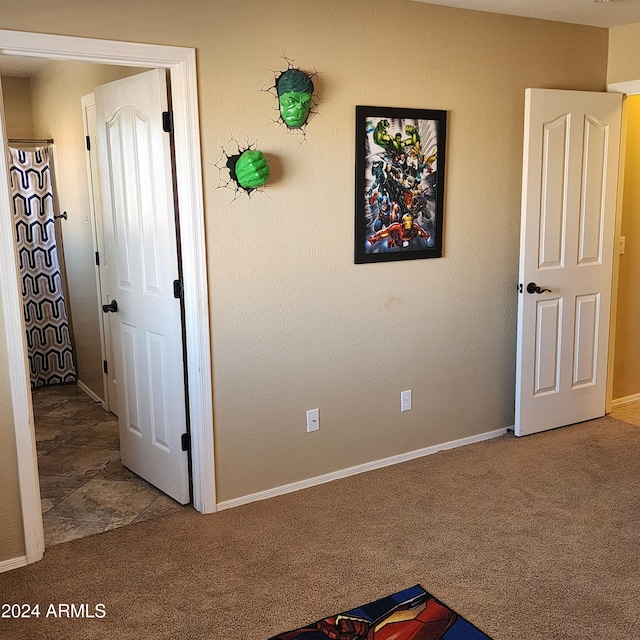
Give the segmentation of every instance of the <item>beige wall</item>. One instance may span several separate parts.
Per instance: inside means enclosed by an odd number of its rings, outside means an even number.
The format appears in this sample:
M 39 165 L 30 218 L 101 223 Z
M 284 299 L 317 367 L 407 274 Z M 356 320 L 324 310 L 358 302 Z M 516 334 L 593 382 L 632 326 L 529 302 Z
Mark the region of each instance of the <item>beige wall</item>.
M 234 56 L 219 58 L 226 49 L 199 44 L 199 57 L 211 287 L 218 489 L 222 500 L 412 450 L 513 425 L 516 306 L 524 87 L 531 86 L 584 89 L 604 89 L 607 31 L 446 9 L 407 2 L 372 2 L 366 15 L 358 3 L 303 3 L 309 10 L 301 15 L 288 3 L 298 21 L 274 19 L 272 3 L 264 3 L 254 21 L 235 7 L 220 8 L 212 42 L 227 43 Z M 353 266 L 354 106 L 358 104 L 448 109 L 450 117 L 445 206 L 446 229 L 443 260 Z M 273 78 L 268 69 L 283 69 L 282 51 L 308 69 L 319 69 L 320 116 L 310 123 L 305 145 L 269 123 L 271 96 L 256 92 Z M 214 191 L 218 175 L 210 166 L 220 155 L 213 142 L 226 143 L 230 134 L 256 138 L 283 174 L 268 190 L 269 196 L 235 201 L 223 190 Z M 409 24 L 425 37 L 424 47 L 390 56 L 385 21 L 394 8 L 402 12 L 397 24 Z M 320 433 L 305 434 L 305 409 L 320 407 Z M 250 49 L 234 49 L 228 30 L 237 23 Z M 399 414 L 400 390 L 413 389 L 413 411 Z M 255 49 L 259 49 L 262 64 L 255 64 Z M 227 63 L 235 73 L 223 75 Z
M 640 23 L 619 27 L 611 29 L 609 33 L 608 68 L 607 82 L 611 83 L 628 81 L 640 79 L 640 60 L 638 56 L 638 42 L 640 38 Z
M 81 13 L 59 1 L 54 12 L 46 0 L 34 0 L 28 8 L 13 4 L 0 15 L 0 27 L 196 47 L 198 64 L 212 337 L 218 499 L 222 501 L 381 458 L 513 425 L 518 252 L 524 88 L 535 87 L 600 90 L 605 88 L 608 34 L 606 30 L 457 10 L 403 0 L 372 0 L 366 4 L 333 0 L 264 0 L 242 3 L 158 0 L 150 13 L 146 3 L 117 0 L 84 6 Z M 354 106 L 360 104 L 446 109 L 450 112 L 443 259 L 369 265 L 353 265 L 354 165 Z M 273 85 L 274 73 L 287 67 L 282 52 L 307 71 L 318 70 L 319 115 L 311 121 L 304 140 L 273 123 L 274 99 L 263 89 Z M 218 189 L 221 148 L 232 138 L 256 143 L 269 157 L 274 175 L 264 194 L 234 199 L 231 190 Z M 320 432 L 305 433 L 305 410 L 320 408 Z M 413 411 L 399 414 L 399 391 L 413 389 Z
M 8 77 L 2 76 L 2 90 L 5 119 L 6 134 L 8 138 L 33 138 L 33 124 L 31 106 L 30 82 L 28 78 Z

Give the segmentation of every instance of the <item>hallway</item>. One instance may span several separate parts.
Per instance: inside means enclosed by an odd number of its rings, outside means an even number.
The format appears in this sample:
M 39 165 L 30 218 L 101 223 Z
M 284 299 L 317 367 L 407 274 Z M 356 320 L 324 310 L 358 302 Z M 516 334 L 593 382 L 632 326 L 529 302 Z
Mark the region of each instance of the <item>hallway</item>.
M 117 416 L 106 411 L 75 385 L 53 385 L 32 390 L 45 542 L 46 547 L 129 524 L 154 518 L 185 508 L 127 469 L 120 462 L 119 438 Z

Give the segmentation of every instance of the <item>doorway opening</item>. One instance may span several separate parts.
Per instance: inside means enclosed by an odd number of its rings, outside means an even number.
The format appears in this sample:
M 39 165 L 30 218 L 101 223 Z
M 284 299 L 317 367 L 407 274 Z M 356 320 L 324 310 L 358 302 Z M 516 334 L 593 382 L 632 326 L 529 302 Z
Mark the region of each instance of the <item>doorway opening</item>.
M 181 212 L 180 231 L 183 253 L 184 303 L 189 408 L 193 469 L 193 505 L 199 512 L 210 513 L 216 510 L 213 444 L 211 375 L 203 210 L 194 49 L 105 41 L 19 32 L 0 31 L 0 54 L 11 56 L 25 56 L 43 59 L 60 59 L 134 67 L 167 69 L 171 78 L 175 129 L 176 189 Z M 0 280 L 9 350 L 11 388 L 17 451 L 20 492 L 25 538 L 24 564 L 40 559 L 44 549 L 34 432 L 31 417 L 31 397 L 25 363 L 25 340 L 21 317 L 21 297 L 18 287 L 17 268 L 11 230 L 12 223 L 7 175 L 4 171 L 0 179 L 0 224 L 2 248 L 0 252 Z M 6 150 L 1 149 L 0 160 L 6 165 Z
M 638 151 L 640 125 L 637 118 L 640 113 L 640 80 L 608 84 L 608 92 L 624 93 L 617 214 L 615 237 L 614 266 L 611 325 L 609 344 L 607 411 L 614 417 L 633 424 L 640 424 L 640 396 L 638 384 L 640 373 L 637 355 L 640 348 L 640 341 L 633 321 L 640 301 L 635 284 L 640 264 L 637 248 L 639 229 L 635 214 L 638 204 L 637 191 L 634 187 L 638 163 Z
M 105 336 L 100 303 L 107 295 L 91 286 L 100 283 L 100 264 L 93 265 L 93 255 L 104 254 L 102 242 L 95 242 L 103 227 L 98 175 L 95 190 L 88 189 L 89 179 L 82 180 L 83 155 L 90 156 L 87 166 L 98 167 L 95 112 L 85 137 L 80 114 L 88 101 L 77 100 L 81 87 L 112 78 L 141 72 L 134 69 L 65 61 L 34 61 L 0 56 L 5 122 L 11 160 L 10 171 L 27 338 L 45 547 L 162 515 L 181 508 L 178 503 L 123 465 L 115 391 L 109 398 L 107 380 L 116 388 L 113 364 L 110 336 Z M 72 268 L 68 275 L 65 266 L 65 248 Z M 107 361 L 112 362 L 111 376 L 107 375 Z

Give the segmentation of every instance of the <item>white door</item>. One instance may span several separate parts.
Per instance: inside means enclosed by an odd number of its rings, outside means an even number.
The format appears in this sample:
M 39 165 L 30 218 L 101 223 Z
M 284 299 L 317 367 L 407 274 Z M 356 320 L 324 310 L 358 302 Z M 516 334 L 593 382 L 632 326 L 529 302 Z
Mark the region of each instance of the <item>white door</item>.
M 103 408 L 117 415 L 117 390 L 114 367 L 114 358 L 108 318 L 101 311 L 102 304 L 108 302 L 105 292 L 106 288 L 103 284 L 105 277 L 105 266 L 106 254 L 104 244 L 104 229 L 102 209 L 102 198 L 100 188 L 97 134 L 97 124 L 95 108 L 95 97 L 93 93 L 82 98 L 83 120 L 84 131 L 87 142 L 87 150 L 86 155 L 89 192 L 89 218 L 91 223 L 93 247 L 96 255 L 96 286 L 100 308 L 99 323 L 101 350 L 103 361 Z M 110 372 L 108 362 L 112 363 Z
M 111 329 L 117 390 L 122 464 L 183 504 L 189 501 L 188 456 L 181 446 L 182 435 L 186 433 L 186 418 L 182 326 L 180 300 L 174 296 L 174 281 L 179 280 L 179 272 L 169 135 L 163 131 L 163 112 L 167 111 L 167 90 L 164 70 L 154 70 L 97 87 L 95 93 L 106 254 L 105 267 L 111 310 L 104 306 Z
M 515 434 L 521 436 L 602 416 L 605 412 L 607 362 L 622 94 L 526 89 L 526 99 L 519 286 L 516 391 Z

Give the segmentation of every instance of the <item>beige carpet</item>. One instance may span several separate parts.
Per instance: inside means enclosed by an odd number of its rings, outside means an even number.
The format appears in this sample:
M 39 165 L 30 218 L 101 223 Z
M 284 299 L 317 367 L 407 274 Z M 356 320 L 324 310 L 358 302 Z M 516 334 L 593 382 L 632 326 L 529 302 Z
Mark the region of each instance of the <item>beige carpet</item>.
M 418 583 L 497 640 L 640 638 L 640 427 L 605 418 L 521 439 L 506 436 L 209 516 L 187 511 L 53 547 L 40 563 L 0 575 L 0 602 L 39 603 L 44 613 L 49 603 L 105 604 L 106 618 L 86 620 L 38 619 L 14 621 L 0 618 L 0 638 L 86 640 L 95 638 L 260 640 Z

